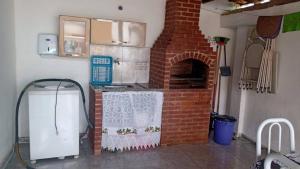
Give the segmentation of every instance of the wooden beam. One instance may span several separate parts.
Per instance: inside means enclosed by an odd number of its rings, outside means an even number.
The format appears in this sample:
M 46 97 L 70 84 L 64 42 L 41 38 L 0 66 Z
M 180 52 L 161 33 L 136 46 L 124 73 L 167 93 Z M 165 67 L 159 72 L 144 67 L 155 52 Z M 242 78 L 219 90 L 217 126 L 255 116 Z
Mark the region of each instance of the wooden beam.
M 253 6 L 246 8 L 238 9 L 231 11 L 226 12 L 221 15 L 227 15 L 239 13 L 246 11 L 251 11 L 263 9 L 270 8 L 270 7 L 283 5 L 296 2 L 299 2 L 300 0 L 270 0 L 272 1 L 267 3 L 261 4 L 256 4 Z
M 263 0 L 229 0 L 227 1 L 232 2 L 236 4 L 242 5 L 251 3 L 255 3 L 256 4 L 260 2 L 261 1 Z

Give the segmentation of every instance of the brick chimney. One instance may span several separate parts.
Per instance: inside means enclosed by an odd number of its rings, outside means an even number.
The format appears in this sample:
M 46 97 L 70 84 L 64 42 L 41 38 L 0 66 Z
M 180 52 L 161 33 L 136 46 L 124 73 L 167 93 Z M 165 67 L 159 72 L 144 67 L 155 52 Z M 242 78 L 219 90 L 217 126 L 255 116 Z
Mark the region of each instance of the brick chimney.
M 169 88 L 170 73 L 170 69 L 173 64 L 184 59 L 193 58 L 201 61 L 206 64 L 211 68 L 215 67 L 213 66 L 214 62 L 216 58 L 216 54 L 210 46 L 207 40 L 201 32 L 199 27 L 201 0 L 167 0 L 166 5 L 165 26 L 163 31 L 159 37 L 156 41 L 151 51 L 150 76 L 150 86 L 154 88 Z
M 167 0 L 166 5 L 165 26 L 163 31 L 156 41 L 151 50 L 150 65 L 150 77 L 149 86 L 153 88 L 159 88 L 164 89 L 164 102 L 162 120 L 162 131 L 161 144 L 165 145 L 207 142 L 208 138 L 209 122 L 211 107 L 212 94 L 214 85 L 216 54 L 210 46 L 208 41 L 201 32 L 199 27 L 201 0 Z M 199 81 L 194 82 L 195 79 Z M 176 84 L 171 83 L 176 82 Z

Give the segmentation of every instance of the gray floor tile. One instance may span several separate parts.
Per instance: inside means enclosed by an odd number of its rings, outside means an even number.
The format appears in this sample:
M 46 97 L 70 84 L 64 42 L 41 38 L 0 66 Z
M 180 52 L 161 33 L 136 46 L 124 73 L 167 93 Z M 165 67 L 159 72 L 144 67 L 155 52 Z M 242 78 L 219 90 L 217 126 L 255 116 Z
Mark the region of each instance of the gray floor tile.
M 228 146 L 224 146 L 216 144 L 212 141 L 207 144 L 201 144 L 179 145 L 167 147 L 161 147 L 154 149 L 138 151 L 124 152 L 113 153 L 107 152 L 103 152 L 101 156 L 93 156 L 89 149 L 88 142 L 84 142 L 80 149 L 81 154 L 79 159 L 67 158 L 63 160 L 54 159 L 38 160 L 36 167 L 39 169 L 250 169 L 255 161 L 255 145 L 244 139 L 240 139 L 232 142 L 232 144 Z M 7 169 L 21 169 L 22 167 L 16 159 L 12 159 Z M 22 145 L 22 153 L 25 159 L 29 159 L 28 154 L 29 150 L 27 145 Z

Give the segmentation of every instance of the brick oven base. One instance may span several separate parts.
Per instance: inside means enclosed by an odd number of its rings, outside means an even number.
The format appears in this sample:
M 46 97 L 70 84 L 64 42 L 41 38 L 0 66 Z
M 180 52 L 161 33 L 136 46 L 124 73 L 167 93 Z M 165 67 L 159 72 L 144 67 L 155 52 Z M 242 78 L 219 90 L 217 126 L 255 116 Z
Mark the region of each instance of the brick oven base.
M 181 90 L 175 89 L 177 90 L 164 90 L 164 103 L 162 117 L 162 126 L 161 145 L 189 144 L 192 143 L 206 143 L 208 140 L 209 123 L 210 113 L 210 109 L 211 91 L 207 89 L 185 89 Z M 91 147 L 95 155 L 100 155 L 101 153 L 102 120 L 102 92 L 98 90 L 94 90 L 91 86 L 90 89 L 90 114 L 89 114 L 92 121 L 95 125 L 95 128 L 90 131 L 89 136 Z
M 164 102 L 162 120 L 162 129 L 161 144 L 164 145 L 182 144 L 193 143 L 206 143 L 208 140 L 209 123 L 210 113 L 210 108 L 211 92 L 207 90 L 203 89 L 187 89 L 183 90 L 164 90 Z

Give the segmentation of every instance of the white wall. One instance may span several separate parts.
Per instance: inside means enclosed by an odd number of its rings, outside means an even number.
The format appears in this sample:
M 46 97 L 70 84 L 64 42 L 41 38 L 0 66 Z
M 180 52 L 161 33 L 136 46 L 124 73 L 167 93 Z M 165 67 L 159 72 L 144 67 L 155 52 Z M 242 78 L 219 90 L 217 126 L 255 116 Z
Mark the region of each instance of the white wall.
M 257 126 L 265 119 L 275 117 L 281 117 L 289 119 L 293 124 L 295 128 L 296 134 L 296 148 L 300 151 L 300 125 L 299 121 L 300 117 L 300 103 L 299 99 L 300 91 L 300 78 L 299 74 L 300 70 L 299 63 L 300 63 L 300 59 L 299 55 L 300 51 L 299 45 L 300 31 L 296 31 L 298 32 L 282 33 L 280 34 L 277 40 L 277 49 L 279 53 L 279 59 L 278 86 L 275 94 L 257 94 L 251 91 L 247 92 L 247 103 L 245 111 L 244 125 L 244 129 L 243 133 L 250 138 L 255 139 L 256 135 Z M 287 136 L 288 132 L 284 132 L 285 137 Z M 286 143 L 284 147 L 288 146 Z
M 221 25 L 221 18 L 220 14 L 213 12 L 209 10 L 205 9 L 205 4 L 204 6 L 201 10 L 200 15 L 200 28 L 201 30 L 205 35 L 207 37 L 221 36 L 230 38 L 230 40 L 227 45 L 226 47 L 227 51 L 227 65 L 232 65 L 233 57 L 234 53 L 235 35 L 235 29 L 226 28 L 222 28 Z M 220 104 L 219 114 L 230 114 L 227 110 L 227 106 L 228 88 L 230 88 L 229 84 L 230 86 L 231 77 L 222 77 L 221 80 Z M 222 56 L 220 64 L 221 66 L 224 65 L 224 60 L 223 56 Z
M 0 169 L 5 159 L 12 150 L 13 142 L 13 131 L 14 127 L 13 126 L 14 122 L 13 118 L 15 102 L 16 90 L 16 78 L 15 47 L 14 24 L 14 5 L 13 1 L 9 0 L 1 0 L 0 3 L 0 49 L 0 95 Z
M 274 117 L 281 117 L 289 119 L 294 124 L 296 135 L 296 149 L 300 151 L 300 123 L 298 123 L 300 116 L 299 109 L 300 111 L 300 103 L 299 99 L 300 91 L 300 77 L 299 75 L 300 69 L 299 65 L 300 61 L 299 55 L 300 51 L 299 45 L 300 31 L 295 32 L 280 33 L 277 39 L 277 51 L 279 52 L 278 75 L 276 94 L 258 94 L 254 91 L 248 91 L 242 92 L 241 111 L 239 115 L 243 115 L 242 125 L 240 123 L 241 132 L 252 140 L 256 140 L 256 132 L 259 125 L 263 120 Z M 282 15 L 298 11 L 300 6 L 300 2 L 274 7 L 263 10 L 247 12 L 243 12 L 242 14 L 238 14 L 222 16 L 222 25 L 232 27 L 247 25 L 252 25 L 256 23 L 256 18 L 260 15 Z M 284 147 L 285 151 L 288 147 L 287 136 L 288 132 L 284 131 Z M 237 42 L 242 41 L 247 35 L 246 31 L 244 31 L 244 38 L 241 32 L 237 37 Z M 273 149 L 277 142 L 274 135 Z M 264 132 L 264 143 L 266 143 L 266 132 Z M 232 104 L 241 104 L 238 102 L 232 102 Z M 243 22 L 236 21 L 237 18 Z M 237 83 L 234 80 L 233 83 Z
M 83 84 L 86 90 L 86 94 L 88 97 L 89 67 L 89 59 L 77 59 L 53 57 L 40 57 L 37 53 L 37 37 L 39 33 L 53 33 L 58 34 L 58 16 L 63 15 L 82 16 L 115 19 L 122 19 L 126 20 L 139 21 L 147 23 L 147 46 L 151 46 L 162 31 L 164 22 L 165 0 L 89 0 L 87 1 L 79 0 L 15 0 L 16 45 L 17 47 L 16 53 L 17 59 L 17 88 L 18 92 L 28 83 L 33 80 L 41 78 L 71 78 Z M 21 114 L 21 136 L 28 136 L 28 113 L 23 111 Z M 83 114 L 81 112 L 81 129 L 84 129 L 85 122 Z M 123 11 L 118 11 L 118 5 L 123 5 L 124 9 Z
M 58 15 L 67 15 L 93 17 L 115 19 L 138 21 L 147 23 L 147 39 L 146 46 L 150 48 L 163 29 L 165 8 L 165 0 L 155 0 L 151 1 L 147 0 L 91 0 L 87 1 L 77 0 L 52 0 L 50 5 L 44 6 L 50 2 L 46 0 L 27 0 L 25 1 L 15 0 L 16 6 L 15 14 L 17 51 L 16 49 L 17 61 L 17 88 L 18 92 L 29 82 L 36 79 L 53 77 L 58 78 L 71 78 L 78 81 L 83 84 L 86 90 L 86 95 L 88 95 L 89 67 L 89 61 L 84 59 L 76 59 L 52 57 L 40 57 L 37 53 L 37 37 L 38 33 L 58 33 Z M 206 10 L 201 10 L 200 27 L 204 34 L 208 36 L 224 36 L 232 38 L 228 45 L 228 63 L 231 63 L 232 50 L 234 42 L 234 30 L 220 28 L 220 15 Z M 21 132 L 20 136 L 28 136 L 28 112 L 22 111 L 20 127 Z M 221 113 L 225 113 L 226 108 L 227 90 L 228 80 L 224 79 L 221 95 Z M 81 118 L 81 130 L 86 125 L 83 115 Z M 124 11 L 118 11 L 118 5 L 123 5 Z M 26 101 L 23 102 L 23 110 L 26 110 Z
M 243 104 L 244 98 L 241 99 L 241 95 L 242 95 L 241 91 L 239 88 L 240 73 L 241 73 L 243 59 L 244 51 L 246 47 L 247 43 L 247 37 L 249 30 L 254 27 L 244 26 L 238 26 L 236 32 L 235 48 L 234 52 L 232 70 L 232 76 L 231 87 L 229 91 L 228 98 L 228 110 L 230 115 L 235 117 L 238 121 L 238 124 L 234 127 L 236 127 L 236 131 L 238 135 L 242 134 L 243 118 L 239 118 L 244 116 L 242 115 L 244 114 L 240 114 L 241 110 L 244 110 L 244 106 L 240 104 Z M 244 93 L 243 96 L 245 95 Z

